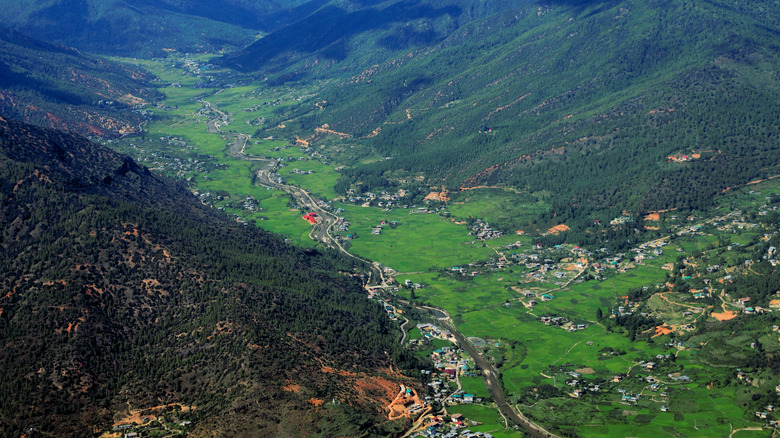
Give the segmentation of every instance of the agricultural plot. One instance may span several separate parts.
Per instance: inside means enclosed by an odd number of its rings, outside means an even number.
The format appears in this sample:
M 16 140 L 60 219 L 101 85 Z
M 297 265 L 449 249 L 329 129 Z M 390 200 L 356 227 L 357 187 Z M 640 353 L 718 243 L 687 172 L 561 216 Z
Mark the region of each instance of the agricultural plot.
M 495 273 L 466 278 L 462 280 L 437 273 L 423 273 L 396 276 L 399 282 L 403 282 L 407 279 L 425 286 L 421 289 L 415 290 L 415 295 L 419 300 L 431 303 L 446 310 L 452 315 L 478 310 L 490 306 L 504 306 L 507 300 L 515 300 L 519 297 L 517 293 L 502 282 L 511 283 L 512 274 L 504 273 Z M 412 294 L 410 290 L 402 289 L 399 293 L 405 296 Z M 512 305 L 522 307 L 516 300 Z M 503 279 L 500 283 L 497 278 Z
M 325 165 L 318 161 L 307 159 L 308 160 L 291 162 L 277 172 L 285 181 L 288 184 L 303 188 L 309 191 L 316 197 L 323 197 L 331 200 L 337 196 L 333 189 L 339 177 L 339 173 L 335 171 L 332 166 Z
M 350 234 L 356 233 L 359 237 L 351 242 L 351 251 L 370 259 L 379 261 L 399 272 L 411 272 L 424 271 L 430 268 L 444 268 L 485 258 L 494 253 L 491 248 L 483 247 L 470 236 L 464 226 L 454 224 L 451 220 L 440 217 L 434 214 L 410 214 L 408 210 L 396 209 L 389 212 L 374 208 L 367 208 L 346 204 L 335 205 L 345 210 L 341 215 L 352 224 L 350 228 Z M 385 228 L 380 235 L 371 235 L 371 226 L 379 225 L 382 220 L 390 222 L 397 220 L 400 224 L 394 229 Z
M 465 405 L 452 406 L 447 408 L 448 415 L 459 414 L 464 415 L 467 419 L 482 423 L 481 425 L 467 427 L 473 432 L 491 433 L 495 437 L 517 437 L 517 434 L 506 430 L 504 421 L 495 408 L 471 404 L 463 404 Z
M 459 218 L 478 217 L 495 225 L 510 227 L 515 223 L 528 222 L 529 218 L 535 218 L 550 207 L 543 199 L 544 194 L 537 194 L 538 196 L 499 189 L 484 188 L 465 191 L 454 195 L 452 200 L 448 205 L 453 216 Z

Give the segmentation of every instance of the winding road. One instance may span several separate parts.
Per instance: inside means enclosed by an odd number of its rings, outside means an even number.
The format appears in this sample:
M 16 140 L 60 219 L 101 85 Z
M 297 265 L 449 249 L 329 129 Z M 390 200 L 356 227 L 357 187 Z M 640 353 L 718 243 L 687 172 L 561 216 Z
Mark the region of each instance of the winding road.
M 247 156 L 244 149 L 251 137 L 245 134 L 221 131 L 220 126 L 227 122 L 228 115 L 217 109 L 205 100 L 199 99 L 206 109 L 213 112 L 219 117 L 207 119 L 206 123 L 208 131 L 234 137 L 227 148 L 228 155 L 238 159 L 261 163 L 262 167 L 256 173 L 258 183 L 263 186 L 284 191 L 292 196 L 297 203 L 309 211 L 317 213 L 319 220 L 309 233 L 309 237 L 331 248 L 335 248 L 346 255 L 366 263 L 370 270 L 365 286 L 367 290 L 376 287 L 389 287 L 385 281 L 382 271 L 377 264 L 346 251 L 330 232 L 339 219 L 335 215 L 319 206 L 306 190 L 298 187 L 277 182 L 273 177 L 278 161 L 274 159 Z M 527 434 L 537 438 L 558 438 L 556 436 L 530 420 L 514 408 L 506 399 L 499 381 L 499 373 L 470 343 L 455 327 L 449 314 L 445 310 L 428 307 L 420 307 L 405 301 L 401 302 L 433 313 L 435 317 L 444 323 L 456 339 L 459 346 L 465 350 L 474 360 L 478 367 L 483 370 L 489 389 L 503 417 L 523 428 Z M 404 330 L 403 342 L 407 336 Z

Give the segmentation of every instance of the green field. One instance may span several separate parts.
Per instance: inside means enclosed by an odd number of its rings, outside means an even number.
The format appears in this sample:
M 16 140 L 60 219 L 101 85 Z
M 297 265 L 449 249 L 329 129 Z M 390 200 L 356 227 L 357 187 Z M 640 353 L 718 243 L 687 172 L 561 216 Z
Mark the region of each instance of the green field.
M 455 224 L 452 220 L 440 217 L 434 214 L 410 214 L 409 210 L 398 209 L 387 212 L 377 208 L 360 207 L 348 204 L 337 204 L 346 211 L 342 214 L 351 224 L 350 233 L 356 233 L 359 237 L 351 242 L 351 251 L 372 260 L 379 261 L 399 272 L 414 272 L 425 271 L 431 268 L 445 268 L 487 257 L 495 253 L 490 247 L 483 247 L 469 236 L 465 226 Z M 371 226 L 379 225 L 382 220 L 400 222 L 396 229 L 385 228 L 381 235 L 371 235 Z

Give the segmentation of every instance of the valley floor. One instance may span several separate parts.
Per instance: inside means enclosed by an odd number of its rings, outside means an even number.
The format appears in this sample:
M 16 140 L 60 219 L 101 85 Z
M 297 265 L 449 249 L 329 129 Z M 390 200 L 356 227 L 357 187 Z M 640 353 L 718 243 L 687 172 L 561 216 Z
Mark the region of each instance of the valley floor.
M 777 234 L 778 224 L 761 220 L 778 207 L 769 203 L 780 191 L 777 179 L 732 190 L 717 211 L 698 217 L 663 213 L 647 221 L 647 226 L 660 228 L 659 235 L 619 253 L 581 248 L 574 242 L 544 247 L 525 233 L 497 233 L 478 212 L 491 210 L 508 193 L 497 187 L 471 191 L 467 202 L 440 200 L 404 206 L 402 192 L 379 192 L 360 200 L 337 196 L 333 189 L 340 167 L 359 160 L 378 160 L 337 133 L 300 133 L 280 120 L 281 109 L 315 97 L 318 86 L 272 88 L 250 81 L 200 89 L 205 75 L 179 69 L 174 57 L 141 64 L 159 76 L 166 100 L 143 110 L 154 117 L 143 137 L 129 137 L 107 143 L 155 170 L 184 179 L 203 203 L 225 211 L 239 221 L 279 233 L 298 245 L 334 248 L 375 264 L 366 294 L 403 326 L 402 342 L 435 365 L 423 371 L 430 391 L 419 400 L 402 405 L 416 421 L 411 436 L 485 436 L 502 437 L 521 436 L 517 423 L 533 436 L 777 436 L 775 408 L 780 381 L 765 368 L 745 366 L 758 350 L 780 355 L 779 296 L 764 305 L 746 291 L 729 286 L 744 279 L 774 275 L 774 256 L 764 249 Z M 273 123 L 275 135 L 255 138 L 257 127 Z M 207 55 L 191 61 L 208 63 Z

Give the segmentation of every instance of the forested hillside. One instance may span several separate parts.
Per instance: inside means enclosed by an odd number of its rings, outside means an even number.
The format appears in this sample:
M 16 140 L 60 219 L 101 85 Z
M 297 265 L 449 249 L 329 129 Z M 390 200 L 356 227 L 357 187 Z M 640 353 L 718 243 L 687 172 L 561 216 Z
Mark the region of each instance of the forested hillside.
M 290 17 L 286 26 L 282 26 L 239 52 L 227 55 L 222 61 L 225 65 L 244 71 L 260 70 L 277 73 L 281 81 L 317 78 L 328 78 L 348 72 L 360 71 L 398 56 L 439 43 L 458 28 L 474 20 L 529 3 L 527 0 L 498 1 L 490 0 L 475 1 L 465 0 L 453 0 L 439 1 L 385 0 L 381 1 L 331 1 L 314 10 L 315 2 L 307 3 L 307 10 Z
M 414 47 L 385 62 L 366 65 L 318 95 L 319 107 L 308 102 L 283 115 L 288 125 L 307 131 L 327 123 L 333 130 L 351 135 L 390 159 L 347 170 L 338 188 L 343 191 L 358 181 L 363 191 L 394 184 L 410 176 L 423 176 L 429 185 L 446 187 L 451 191 L 478 186 L 511 186 L 545 197 L 554 206 L 540 221 L 578 221 L 581 226 L 625 210 L 640 212 L 673 208 L 701 208 L 725 188 L 777 174 L 780 157 L 777 146 L 780 115 L 780 91 L 778 87 L 780 4 L 774 0 L 728 2 L 719 0 L 530 2 L 461 25 L 445 36 L 438 34 L 432 44 Z M 317 74 L 293 64 L 283 74 L 298 79 Z M 335 63 L 329 70 L 353 72 L 354 64 Z M 349 40 L 359 43 L 367 31 Z
M 88 135 L 111 136 L 140 133 L 140 123 L 145 119 L 138 113 L 131 110 L 137 105 L 149 103 L 160 96 L 150 83 L 155 78 L 144 71 L 82 53 L 74 49 L 42 42 L 0 27 L 0 115 L 46 127 L 50 127 Z
M 351 259 L 294 248 L 266 232 L 232 222 L 199 204 L 187 189 L 155 175 L 131 160 L 79 137 L 0 119 L 0 266 L 0 370 L 0 436 L 83 436 L 112 427 L 121 412 L 174 403 L 192 407 L 192 436 L 273 436 L 283 432 L 296 436 L 376 435 L 393 426 L 382 420 L 382 406 L 398 392 L 397 382 L 410 382 L 394 370 L 410 361 L 394 342 L 398 335 L 380 307 L 366 299 Z
M 16 30 L 49 41 L 55 41 L 84 50 L 108 54 L 119 54 L 137 56 L 158 56 L 171 49 L 190 51 L 217 50 L 227 47 L 240 47 L 250 42 L 259 30 L 272 28 L 287 19 L 289 10 L 305 2 L 298 0 L 263 0 L 259 1 L 239 0 L 190 0 L 186 1 L 166 0 L 159 1 L 137 0 L 21 1 L 1 0 L 0 5 L 0 22 Z

